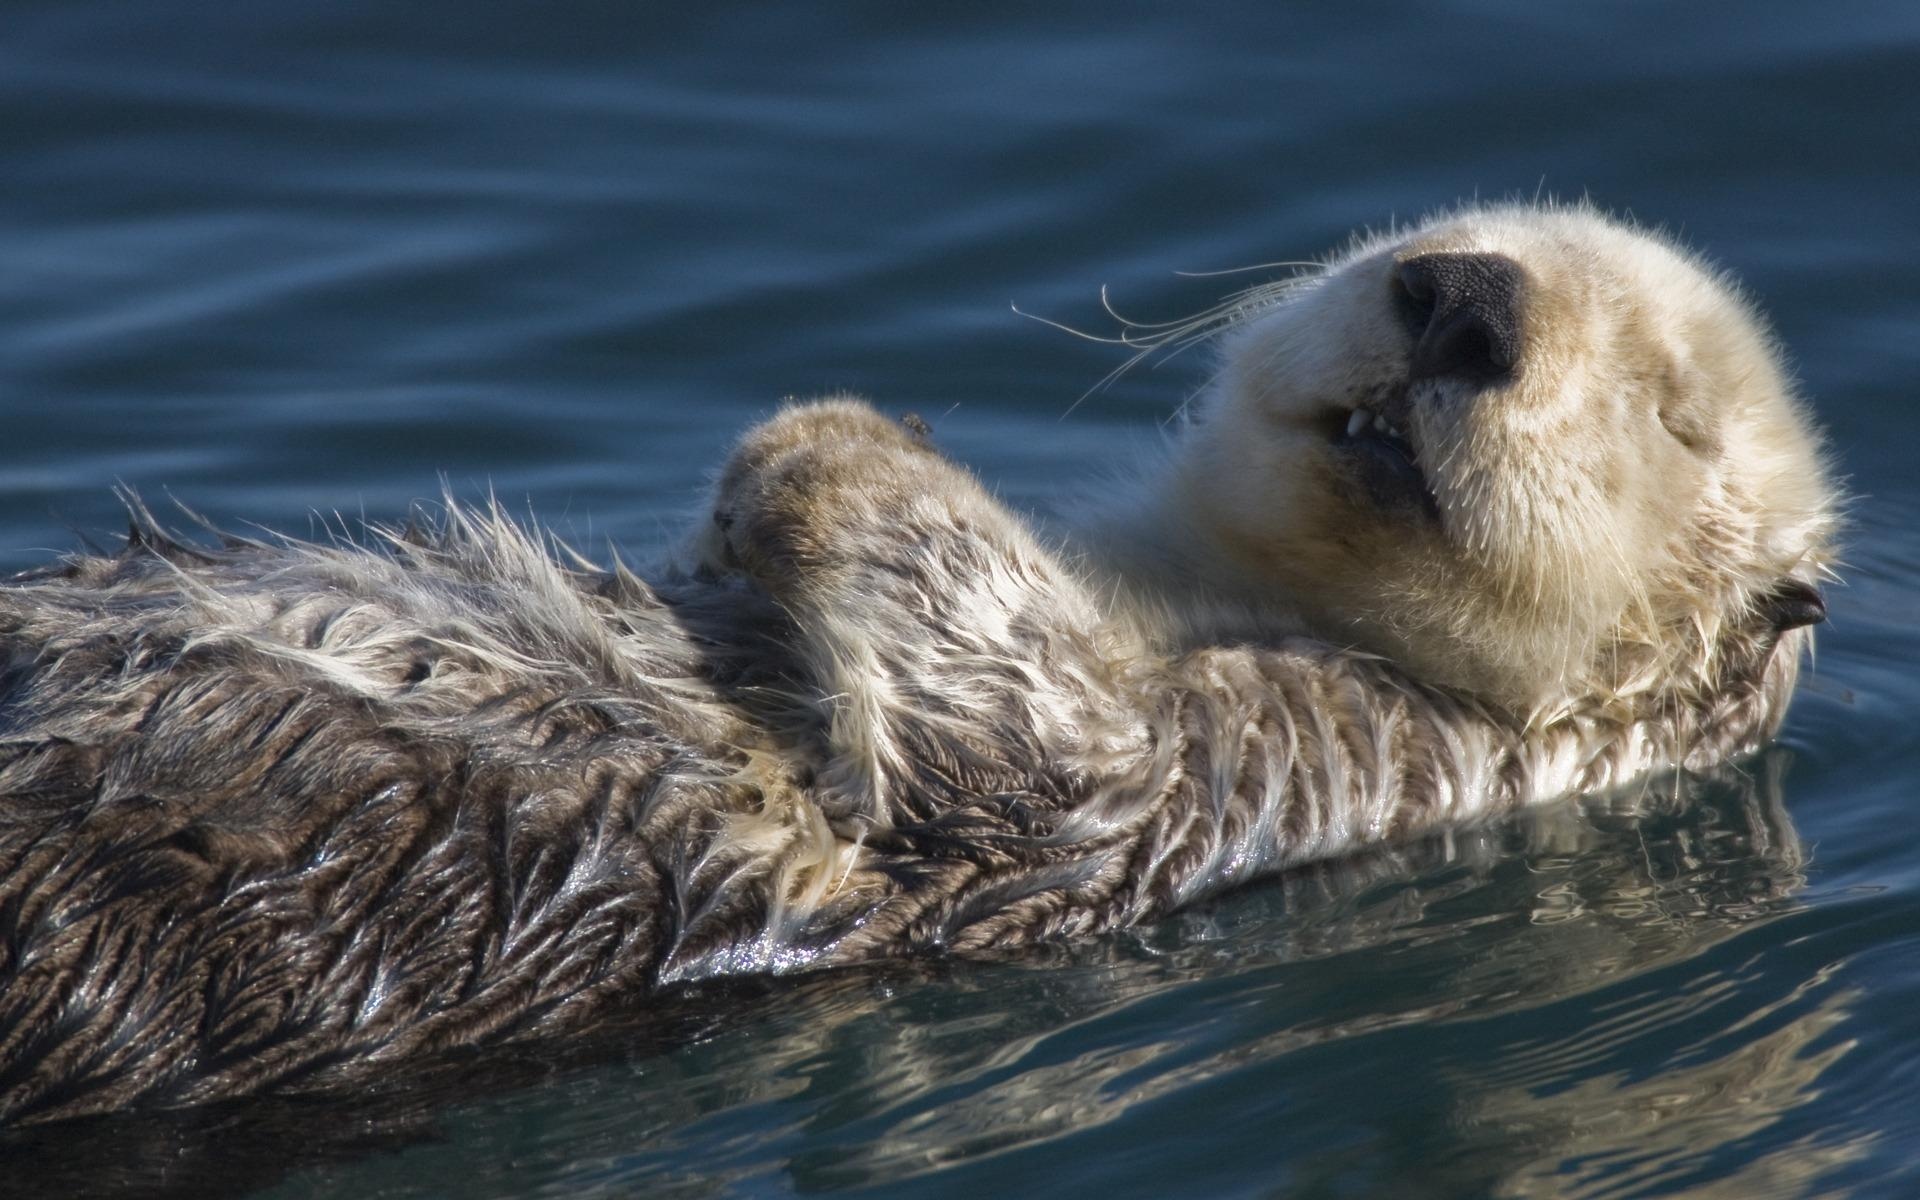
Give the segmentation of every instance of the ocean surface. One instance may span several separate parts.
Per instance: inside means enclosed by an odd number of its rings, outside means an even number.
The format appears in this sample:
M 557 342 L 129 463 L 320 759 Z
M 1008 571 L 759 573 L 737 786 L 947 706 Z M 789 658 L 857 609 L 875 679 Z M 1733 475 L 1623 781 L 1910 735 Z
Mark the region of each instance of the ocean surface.
M 1670 229 L 1741 277 L 1774 320 L 1854 497 L 1844 570 L 1816 661 L 1779 745 L 1712 778 L 1660 780 L 1635 795 L 1553 805 L 1494 826 L 1281 878 L 1148 928 L 993 962 L 938 961 L 673 995 L 565 1054 L 487 1056 L 401 1074 L 381 1092 L 56 1126 L 0 1139 L 0 1187 L 15 1195 L 500 1196 L 1605 1196 L 1920 1196 L 1920 136 L 1920 5 L 1895 3 L 1272 5 L 520 4 L 6 0 L 0 22 L 0 568 L 25 567 L 122 527 L 116 483 L 232 523 L 303 533 L 334 517 L 394 519 L 444 486 L 534 514 L 587 551 L 643 559 L 673 535 L 732 436 L 787 396 L 852 390 L 923 417 L 1010 502 L 1041 511 L 1134 459 L 1208 376 L 1203 352 L 1139 367 L 1094 390 L 1125 354 L 1021 315 L 1111 334 L 1100 293 L 1138 320 L 1178 318 L 1263 275 L 1199 275 L 1322 254 L 1351 233 L 1475 197 L 1579 197 Z

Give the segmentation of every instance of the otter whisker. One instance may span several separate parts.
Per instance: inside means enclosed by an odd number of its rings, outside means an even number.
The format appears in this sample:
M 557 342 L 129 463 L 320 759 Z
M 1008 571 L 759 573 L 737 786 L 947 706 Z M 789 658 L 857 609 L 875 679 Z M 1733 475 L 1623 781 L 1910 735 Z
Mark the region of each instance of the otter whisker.
M 1560 797 L 1738 759 L 1778 728 L 1823 608 L 1839 505 L 1814 432 L 1756 315 L 1692 255 L 1582 207 L 1475 206 L 1363 237 L 1307 275 L 1253 285 L 1175 321 L 1133 321 L 1100 291 L 1112 336 L 1033 318 L 1127 353 L 1106 379 L 1206 344 L 1221 352 L 1173 415 L 1204 405 L 1154 463 L 1045 534 L 939 451 L 927 431 L 845 398 L 788 407 L 742 437 L 676 557 L 644 569 L 598 565 L 556 532 L 447 494 L 395 527 L 314 514 L 314 537 L 228 536 L 186 510 L 203 537 L 175 537 L 130 493 L 127 542 L 0 582 L 7 744 L 0 749 L 0 912 L 16 914 L 0 956 L 0 1119 L 21 1121 L 236 1096 L 290 1080 L 360 1086 L 414 1053 L 577 1031 L 683 980 L 833 967 L 893 956 L 983 952 L 1133 925 L 1261 875 Z
M 1189 316 L 1158 322 L 1139 321 L 1116 310 L 1108 287 L 1103 284 L 1099 293 L 1102 310 L 1121 327 L 1117 335 L 1097 334 L 1011 306 L 1015 313 L 1083 340 L 1124 347 L 1135 352 L 1078 396 L 1061 416 L 1071 415 L 1085 400 L 1106 389 L 1142 361 L 1157 355 L 1165 362 L 1192 347 L 1213 340 L 1260 309 L 1276 302 L 1287 290 L 1308 281 L 1309 276 L 1248 287 Z M 1309 266 L 1313 264 L 1278 263 L 1273 266 Z M 1258 270 L 1258 266 L 1235 270 Z
M 1207 271 L 1173 271 L 1176 276 L 1186 278 L 1208 278 L 1270 270 L 1292 269 L 1307 270 L 1317 270 L 1325 267 L 1324 261 L 1316 260 L 1278 260 L 1276 261 L 1245 266 Z

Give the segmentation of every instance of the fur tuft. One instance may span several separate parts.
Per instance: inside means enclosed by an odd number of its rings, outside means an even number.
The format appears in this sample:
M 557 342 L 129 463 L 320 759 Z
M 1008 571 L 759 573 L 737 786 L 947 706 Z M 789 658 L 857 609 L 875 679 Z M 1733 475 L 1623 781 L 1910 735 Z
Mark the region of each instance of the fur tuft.
M 805 969 L 936 950 L 976 951 L 1125 926 L 1289 866 L 1678 766 L 1703 767 L 1752 750 L 1778 726 L 1819 608 L 1835 518 L 1816 443 L 1746 310 L 1684 258 L 1582 211 L 1475 210 L 1359 247 L 1312 282 L 1289 286 L 1230 338 L 1232 371 L 1149 499 L 1053 548 L 909 427 L 848 399 L 787 409 L 741 440 L 677 569 L 608 571 L 487 507 L 445 503 L 403 527 L 329 541 L 171 533 L 132 495 L 126 543 L 0 585 L 0 1115 L 14 1121 L 365 1081 L 417 1053 L 567 1032 L 680 980 Z M 1384 255 L 1429 246 L 1495 245 L 1537 275 L 1544 304 L 1521 389 L 1406 386 L 1406 337 L 1377 312 Z M 1432 515 L 1365 501 L 1327 452 L 1328 371 L 1395 412 L 1434 490 Z M 1601 297 L 1597 320 L 1561 294 Z

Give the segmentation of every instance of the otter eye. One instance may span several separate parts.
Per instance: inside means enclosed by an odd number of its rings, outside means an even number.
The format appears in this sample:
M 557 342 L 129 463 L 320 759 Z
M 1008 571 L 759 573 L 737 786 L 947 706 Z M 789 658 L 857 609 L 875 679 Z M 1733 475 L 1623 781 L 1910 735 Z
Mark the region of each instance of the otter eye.
M 1697 371 L 1677 362 L 1668 365 L 1666 387 L 1658 405 L 1658 418 L 1667 432 L 1688 449 L 1700 454 L 1715 454 L 1720 448 L 1719 416 L 1712 403 L 1706 383 Z

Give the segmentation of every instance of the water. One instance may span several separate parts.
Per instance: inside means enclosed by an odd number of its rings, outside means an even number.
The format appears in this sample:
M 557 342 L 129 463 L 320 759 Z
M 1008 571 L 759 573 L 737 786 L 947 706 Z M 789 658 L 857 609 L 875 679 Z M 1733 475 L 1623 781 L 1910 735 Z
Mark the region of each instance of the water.
M 24 566 L 117 524 L 114 481 L 175 495 L 219 519 L 304 532 L 317 511 L 392 517 L 440 486 L 497 492 L 590 547 L 657 548 L 735 432 L 787 395 L 853 389 L 922 415 L 1011 502 L 1042 507 L 1137 449 L 1205 377 L 1198 357 L 1135 372 L 1072 408 L 1117 357 L 1015 315 L 1011 307 L 1101 329 L 1098 288 L 1142 318 L 1192 312 L 1233 282 L 1175 275 L 1318 254 L 1352 230 L 1470 196 L 1580 194 L 1674 228 L 1742 276 L 1773 315 L 1859 500 L 1817 667 L 1778 748 L 1708 781 L 1664 781 L 1642 800 L 1561 806 L 1473 835 L 1299 875 L 1144 930 L 998 963 L 925 963 L 679 997 L 563 1057 L 489 1055 L 398 1078 L 380 1095 L 248 1105 L 48 1129 L 0 1144 L 9 1178 L 59 1192 L 252 1192 L 262 1196 L 879 1194 L 1164 1196 L 1913 1195 L 1920 1182 L 1920 855 L 1910 831 L 1920 762 L 1918 380 L 1920 376 L 1920 10 L 1908 4 L 1530 5 L 1127 6 L 825 6 L 90 3 L 11 0 L 0 14 L 0 567 Z

